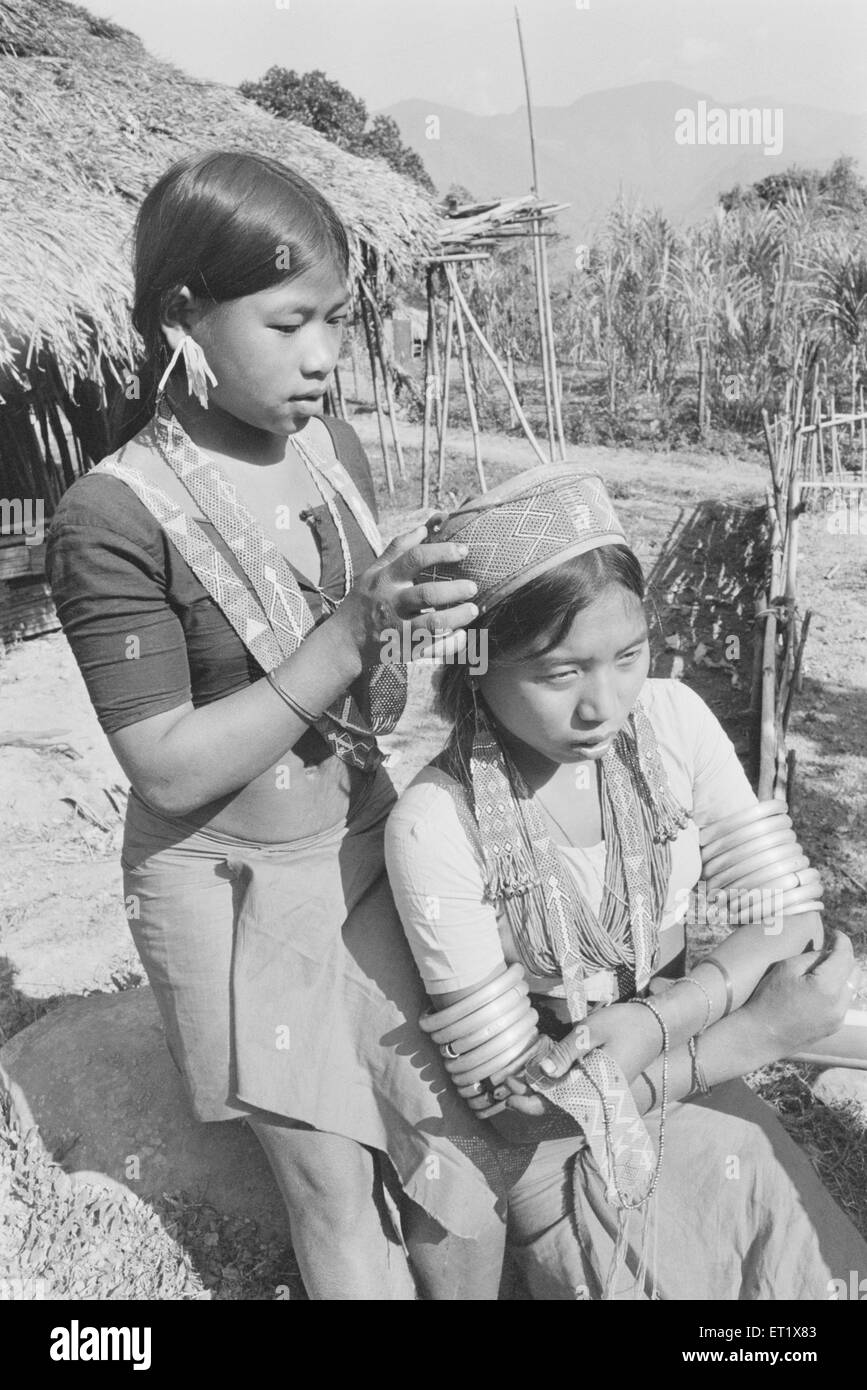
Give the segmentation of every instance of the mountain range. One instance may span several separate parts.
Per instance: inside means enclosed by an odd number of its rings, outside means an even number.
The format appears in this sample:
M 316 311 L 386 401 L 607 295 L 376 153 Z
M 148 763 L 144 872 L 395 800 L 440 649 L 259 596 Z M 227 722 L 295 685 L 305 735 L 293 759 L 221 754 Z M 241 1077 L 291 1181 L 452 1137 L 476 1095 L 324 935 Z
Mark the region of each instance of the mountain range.
M 575 243 L 588 243 L 619 192 L 659 206 L 677 226 L 698 221 L 713 211 L 719 193 L 739 183 L 744 186 L 793 164 L 825 170 L 841 153 L 855 156 L 861 176 L 867 174 L 867 117 L 778 102 L 768 95 L 744 100 L 737 107 L 767 109 L 770 130 L 779 129 L 782 135 L 780 153 L 765 154 L 762 144 L 731 143 L 740 138 L 739 126 L 727 117 L 732 105 L 718 101 L 712 94 L 668 82 L 649 82 L 587 94 L 563 107 L 533 106 L 540 195 L 547 200 L 571 204 L 558 218 L 558 227 Z M 441 195 L 453 184 L 463 185 L 477 199 L 516 196 L 530 191 L 532 183 L 526 111 L 523 106 L 506 114 L 479 115 L 419 98 L 385 107 L 384 114 L 394 117 L 404 142 L 418 152 Z M 691 111 L 699 118 L 694 137 L 700 139 L 702 102 L 708 134 L 714 108 L 725 112 L 725 119 L 716 116 L 716 134 L 724 134 L 729 143 L 677 143 L 678 112 Z M 680 115 L 681 129 L 689 123 Z

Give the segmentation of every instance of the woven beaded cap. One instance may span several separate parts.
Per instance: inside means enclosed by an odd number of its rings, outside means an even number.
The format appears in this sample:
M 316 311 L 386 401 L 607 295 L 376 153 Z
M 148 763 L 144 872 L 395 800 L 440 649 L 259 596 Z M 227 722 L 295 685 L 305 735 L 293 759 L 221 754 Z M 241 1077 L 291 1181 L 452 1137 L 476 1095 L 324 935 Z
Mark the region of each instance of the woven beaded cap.
M 416 582 L 462 578 L 476 582 L 479 591 L 474 600 L 482 614 L 537 576 L 576 555 L 607 544 L 626 544 L 626 539 L 600 475 L 577 472 L 574 464 L 540 466 L 525 472 L 482 495 L 463 502 L 431 535 L 431 540 L 465 544 L 470 548 L 466 559 L 436 566 L 424 572 Z

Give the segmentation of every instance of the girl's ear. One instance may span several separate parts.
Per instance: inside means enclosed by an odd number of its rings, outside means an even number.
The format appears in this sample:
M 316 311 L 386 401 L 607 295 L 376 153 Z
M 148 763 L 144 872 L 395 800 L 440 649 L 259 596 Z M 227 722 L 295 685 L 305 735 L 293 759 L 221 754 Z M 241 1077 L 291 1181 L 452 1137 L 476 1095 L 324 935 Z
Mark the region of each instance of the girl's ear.
M 193 302 L 193 296 L 186 285 L 182 285 L 165 292 L 161 307 L 160 324 L 163 335 L 169 347 L 173 351 L 184 336 L 189 332 L 190 322 L 190 312 Z

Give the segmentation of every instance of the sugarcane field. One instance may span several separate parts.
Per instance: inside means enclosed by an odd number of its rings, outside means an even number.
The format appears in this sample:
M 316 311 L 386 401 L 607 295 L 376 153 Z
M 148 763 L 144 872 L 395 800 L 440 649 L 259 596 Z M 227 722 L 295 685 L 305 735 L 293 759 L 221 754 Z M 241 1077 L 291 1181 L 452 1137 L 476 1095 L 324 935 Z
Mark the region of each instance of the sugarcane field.
M 864 51 L 865 15 L 831 0 L 819 35 L 807 6 L 670 0 L 482 0 L 479 5 L 294 0 L 281 3 L 0 0 L 0 986 L 0 1302 L 28 1303 L 36 1356 L 164 1367 L 188 1326 L 167 1303 L 272 1301 L 632 1301 L 666 1303 L 663 1360 L 843 1360 L 845 1339 L 817 1309 L 765 1315 L 762 1303 L 864 1301 L 867 1288 L 867 111 L 858 74 L 822 66 L 831 51 Z M 219 1335 L 173 1354 L 195 1367 L 221 1354 Z M 136 1301 L 132 1327 L 97 1307 Z

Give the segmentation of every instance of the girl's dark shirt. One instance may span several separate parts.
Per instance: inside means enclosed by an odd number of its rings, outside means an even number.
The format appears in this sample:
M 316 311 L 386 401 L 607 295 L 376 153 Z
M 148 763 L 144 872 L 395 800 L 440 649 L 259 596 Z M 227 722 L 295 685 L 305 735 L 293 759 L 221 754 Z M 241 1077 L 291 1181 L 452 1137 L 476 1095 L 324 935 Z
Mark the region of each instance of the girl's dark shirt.
M 54 513 L 47 538 L 46 569 L 58 616 L 80 669 L 100 723 L 106 734 L 190 702 L 198 708 L 260 680 L 263 670 L 147 508 L 124 481 L 98 471 L 84 475 L 67 490 Z M 318 541 L 321 558 L 321 587 L 332 600 L 343 597 L 344 563 L 338 535 L 327 507 L 322 504 L 304 513 Z M 369 463 L 356 433 L 345 421 L 323 416 L 339 458 L 374 515 L 378 515 Z M 356 575 L 371 564 L 375 554 L 341 496 L 335 500 L 345 530 Z M 328 746 L 312 728 L 294 748 L 305 760 L 320 761 Z M 298 571 L 291 566 L 316 621 L 323 615 L 320 595 Z M 231 552 L 209 523 L 199 522 L 236 573 L 242 574 Z

